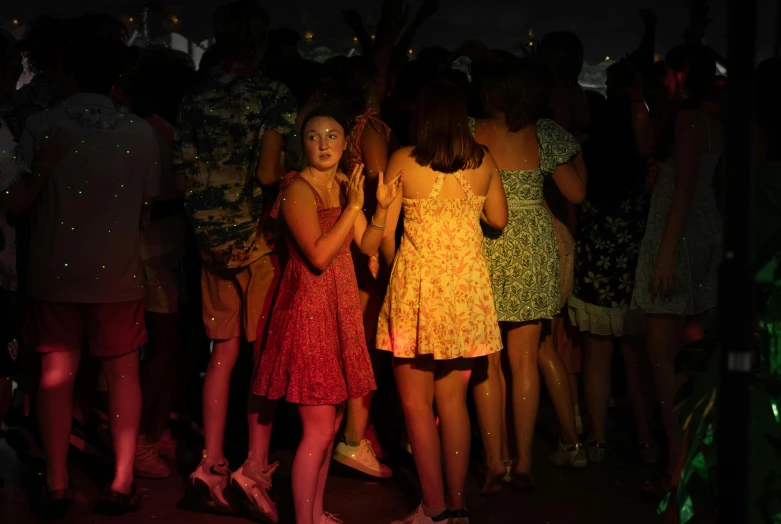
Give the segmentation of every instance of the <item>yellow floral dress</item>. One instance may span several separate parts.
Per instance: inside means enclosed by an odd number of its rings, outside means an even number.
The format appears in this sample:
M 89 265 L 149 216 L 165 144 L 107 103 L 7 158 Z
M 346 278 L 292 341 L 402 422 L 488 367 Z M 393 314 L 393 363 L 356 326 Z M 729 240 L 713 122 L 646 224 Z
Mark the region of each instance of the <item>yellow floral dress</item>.
M 464 199 L 438 200 L 446 175 L 440 172 L 430 193 L 426 199 L 403 199 L 404 223 L 403 238 L 393 266 L 389 286 L 380 315 L 377 334 L 378 348 L 390 351 L 398 358 L 413 358 L 430 354 L 437 360 L 480 357 L 502 350 L 501 337 L 480 224 L 480 216 L 486 198 L 476 196 L 460 171 L 453 174 L 467 195 Z

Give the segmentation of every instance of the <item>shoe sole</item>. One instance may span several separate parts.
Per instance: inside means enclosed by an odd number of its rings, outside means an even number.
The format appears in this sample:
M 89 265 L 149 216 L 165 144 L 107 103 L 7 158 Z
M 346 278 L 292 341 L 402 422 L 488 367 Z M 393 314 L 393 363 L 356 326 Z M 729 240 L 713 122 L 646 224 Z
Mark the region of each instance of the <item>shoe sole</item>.
M 242 487 L 240 482 L 236 479 L 232 477 L 230 480 L 229 486 L 234 495 L 240 502 L 241 507 L 255 520 L 264 524 L 278 524 L 278 519 L 276 520 L 264 512 L 258 510 L 258 507 L 255 503 L 254 498 L 250 497 Z
M 235 515 L 237 512 L 235 508 L 237 507 L 231 497 L 225 496 L 229 494 L 227 489 L 223 494 L 228 504 L 228 508 L 212 500 L 211 487 L 200 479 L 190 479 L 184 501 L 188 506 L 193 505 L 197 511 L 217 515 Z
M 359 462 L 340 454 L 333 454 L 333 460 L 345 466 L 370 476 L 377 478 L 387 479 L 392 477 L 392 472 L 388 475 L 384 475 L 380 472 L 373 471 Z

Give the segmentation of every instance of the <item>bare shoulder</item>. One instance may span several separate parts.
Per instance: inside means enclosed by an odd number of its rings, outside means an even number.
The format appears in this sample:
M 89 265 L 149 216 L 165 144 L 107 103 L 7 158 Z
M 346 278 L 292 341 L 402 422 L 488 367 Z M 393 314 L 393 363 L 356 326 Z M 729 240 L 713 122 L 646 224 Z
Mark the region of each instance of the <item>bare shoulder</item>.
M 349 176 L 344 173 L 340 171 L 336 173 L 336 177 L 338 181 L 343 182 L 349 182 Z
M 494 174 L 498 172 L 498 167 L 492 154 L 487 150 L 485 150 L 482 162 L 478 171 L 489 177 L 493 176 Z
M 309 185 L 305 181 L 300 178 L 296 178 L 288 187 L 284 189 L 284 197 L 282 203 L 283 207 L 285 205 L 296 204 L 300 201 L 308 201 L 304 198 L 312 195 L 312 191 Z

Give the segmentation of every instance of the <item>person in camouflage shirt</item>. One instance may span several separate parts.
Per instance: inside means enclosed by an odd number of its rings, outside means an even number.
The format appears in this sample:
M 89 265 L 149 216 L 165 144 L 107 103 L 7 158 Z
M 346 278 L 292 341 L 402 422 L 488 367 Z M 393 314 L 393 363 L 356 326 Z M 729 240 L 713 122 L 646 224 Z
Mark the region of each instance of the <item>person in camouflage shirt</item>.
M 265 521 L 278 522 L 276 507 L 267 492 L 273 470 L 267 463 L 271 421 L 262 428 L 257 421 L 261 412 L 273 419 L 273 406 L 266 405 L 260 397 L 251 396 L 248 409 L 250 420 L 248 460 L 231 475 L 223 451 L 223 444 L 231 375 L 238 356 L 242 338 L 249 342 L 261 341 L 281 270 L 271 245 L 260 228 L 264 199 L 264 186 L 274 186 L 284 175 L 281 154 L 285 137 L 292 133 L 296 117 L 296 100 L 286 86 L 267 77 L 258 70 L 265 50 L 268 16 L 255 0 L 239 0 L 219 8 L 214 17 L 214 28 L 221 64 L 205 83 L 186 96 L 180 108 L 174 150 L 174 173 L 184 185 L 186 211 L 190 218 L 203 260 L 201 283 L 203 297 L 202 314 L 207 335 L 215 342 L 203 386 L 204 449 L 201 462 L 190 477 L 190 485 L 197 494 L 207 494 L 204 503 L 228 512 L 235 510 L 224 496 L 230 479 L 245 492 L 251 513 Z M 259 357 L 260 344 L 255 342 L 255 360 Z

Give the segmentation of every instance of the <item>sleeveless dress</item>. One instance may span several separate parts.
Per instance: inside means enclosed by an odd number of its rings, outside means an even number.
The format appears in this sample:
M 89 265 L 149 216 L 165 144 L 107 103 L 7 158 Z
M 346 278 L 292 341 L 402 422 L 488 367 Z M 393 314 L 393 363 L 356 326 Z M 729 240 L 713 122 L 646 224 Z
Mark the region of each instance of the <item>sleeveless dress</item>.
M 525 171 L 500 171 L 509 207 L 509 223 L 501 232 L 484 225 L 486 251 L 499 321 L 521 322 L 552 318 L 562 310 L 559 274 L 559 252 L 557 238 L 550 214 L 544 205 L 543 192 L 544 177 L 554 173 L 558 166 L 571 161 L 580 152 L 580 146 L 573 136 L 552 120 L 542 119 L 537 122 L 537 137 L 539 145 L 539 168 Z M 474 136 L 475 121 L 470 119 L 470 127 Z
M 461 171 L 450 175 L 439 173 L 428 197 L 423 199 L 403 198 L 404 227 L 403 236 L 391 273 L 390 282 L 380 315 L 377 334 L 378 348 L 391 351 L 396 358 L 413 358 L 432 354 L 435 360 L 481 357 L 502 350 L 502 342 L 483 244 L 480 217 L 486 198 L 476 196 Z M 452 176 L 458 181 L 466 195 L 463 199 L 442 200 L 438 198 L 446 176 Z
M 652 297 L 651 286 L 653 270 L 662 240 L 675 187 L 674 157 L 659 164 L 660 174 L 652 195 L 646 230 L 639 253 L 632 307 L 637 308 L 648 314 L 664 314 L 680 316 L 691 316 L 716 308 L 718 291 L 718 270 L 722 254 L 722 236 L 720 215 L 712 186 L 713 178 L 721 156 L 721 151 L 713 151 L 709 130 L 708 139 L 708 152 L 704 153 L 701 159 L 696 191 L 687 223 L 675 253 L 675 266 L 682 286 L 669 297 Z M 701 114 L 706 123 L 708 118 Z
M 285 398 L 288 402 L 303 405 L 335 405 L 352 398 L 361 398 L 376 387 L 365 339 L 357 285 L 350 249 L 352 234 L 348 236 L 340 250 L 323 272 L 318 272 L 303 258 L 290 232 L 286 231 L 285 235 L 289 256 L 282 278 L 270 322 L 267 342 L 256 367 L 253 393 L 271 399 Z M 322 199 L 314 188 L 308 183 L 316 202 L 320 226 L 324 233 L 331 229 L 342 213 L 342 207 L 326 208 Z M 283 179 L 280 193 L 271 212 L 272 218 L 278 218 L 285 189 L 298 179 L 305 180 L 296 172 L 292 172 Z

